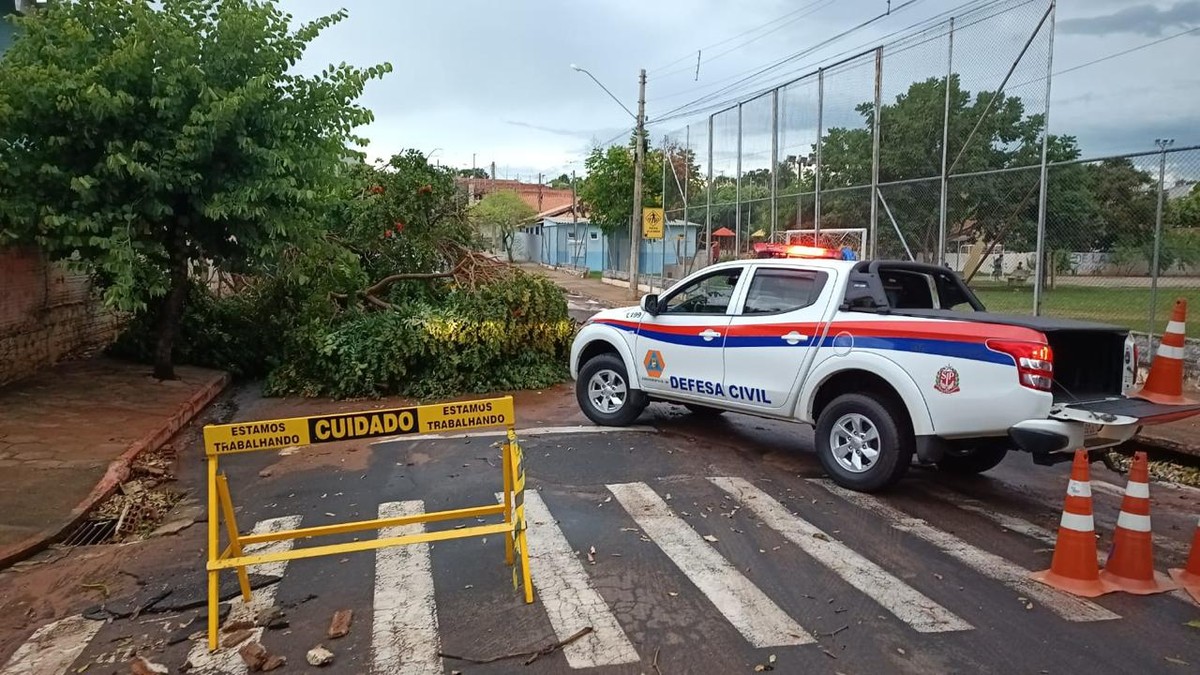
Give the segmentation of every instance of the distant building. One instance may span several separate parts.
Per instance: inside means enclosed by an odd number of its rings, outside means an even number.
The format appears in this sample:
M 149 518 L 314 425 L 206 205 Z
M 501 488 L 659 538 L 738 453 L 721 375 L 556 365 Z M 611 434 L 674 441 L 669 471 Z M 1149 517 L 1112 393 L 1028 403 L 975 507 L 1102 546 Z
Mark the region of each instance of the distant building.
M 15 38 L 16 28 L 7 17 L 15 13 L 25 13 L 29 8 L 39 5 L 44 4 L 45 0 L 0 0 L 0 56 L 4 53 Z
M 1188 196 L 1197 183 L 1197 181 L 1178 179 L 1173 184 L 1165 188 L 1165 198 L 1168 200 L 1180 199 Z
M 548 187 L 548 185 L 535 183 L 526 183 L 516 180 L 463 177 L 455 178 L 456 183 L 468 196 L 468 203 L 473 204 L 488 194 L 500 191 L 515 191 L 521 199 L 538 213 L 568 207 L 573 203 L 572 190 Z

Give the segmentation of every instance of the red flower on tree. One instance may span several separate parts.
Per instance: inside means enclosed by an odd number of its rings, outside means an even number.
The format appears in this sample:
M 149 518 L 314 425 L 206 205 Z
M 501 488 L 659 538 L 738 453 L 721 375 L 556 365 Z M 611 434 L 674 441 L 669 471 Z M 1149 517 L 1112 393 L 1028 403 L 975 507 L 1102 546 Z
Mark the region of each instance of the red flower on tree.
M 431 194 L 433 190 L 432 185 L 426 184 L 417 189 L 419 194 Z
M 369 188 L 369 192 L 372 194 L 382 194 L 384 191 L 383 187 L 379 185 L 374 185 Z
M 383 236 L 387 238 L 391 238 L 394 234 L 392 230 L 385 230 L 384 234 Z
M 395 231 L 398 233 L 402 232 L 406 226 L 402 221 L 396 221 L 394 225 Z

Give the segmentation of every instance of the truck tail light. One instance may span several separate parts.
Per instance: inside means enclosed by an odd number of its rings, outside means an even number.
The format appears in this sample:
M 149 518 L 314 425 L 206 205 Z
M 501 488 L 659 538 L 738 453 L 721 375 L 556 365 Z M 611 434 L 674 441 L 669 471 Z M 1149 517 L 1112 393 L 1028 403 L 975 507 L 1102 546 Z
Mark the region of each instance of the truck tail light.
M 1045 344 L 1021 341 L 988 340 L 985 346 L 994 351 L 1006 354 L 1012 357 L 1017 368 L 1019 383 L 1025 387 L 1041 391 L 1051 391 L 1053 383 L 1053 354 L 1051 348 Z

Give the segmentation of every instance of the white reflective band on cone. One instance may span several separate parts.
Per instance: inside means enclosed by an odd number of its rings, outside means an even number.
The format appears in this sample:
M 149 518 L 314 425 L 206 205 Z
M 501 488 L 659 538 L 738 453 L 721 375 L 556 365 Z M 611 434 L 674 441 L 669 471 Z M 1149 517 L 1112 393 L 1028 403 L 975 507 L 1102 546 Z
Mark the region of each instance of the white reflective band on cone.
M 1060 524 L 1063 528 L 1081 532 L 1095 532 L 1093 515 L 1080 515 L 1063 511 Z
M 1131 531 L 1144 532 L 1151 532 L 1151 520 L 1149 516 L 1143 515 L 1130 514 L 1123 511 L 1118 516 L 1117 526 Z
M 1171 333 L 1186 334 L 1185 322 L 1175 321 L 1171 320 L 1168 324 L 1165 332 Z
M 1182 359 L 1184 358 L 1185 352 L 1182 347 L 1175 347 L 1163 344 L 1158 347 L 1157 355 L 1169 358 Z
M 1090 482 L 1083 482 L 1074 480 L 1070 480 L 1067 489 L 1067 494 L 1070 496 L 1081 497 L 1091 497 L 1092 495 Z
M 1132 497 L 1149 499 L 1149 483 L 1134 482 L 1132 481 L 1127 484 L 1125 495 Z

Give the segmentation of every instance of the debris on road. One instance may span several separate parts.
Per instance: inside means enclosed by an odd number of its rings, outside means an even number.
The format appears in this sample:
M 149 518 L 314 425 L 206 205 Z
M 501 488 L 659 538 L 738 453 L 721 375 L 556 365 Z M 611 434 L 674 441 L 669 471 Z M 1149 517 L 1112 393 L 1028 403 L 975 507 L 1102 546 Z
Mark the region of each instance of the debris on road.
M 704 535 L 703 538 L 706 542 L 707 541 L 711 543 L 714 543 L 718 541 L 718 538 L 712 535 Z
M 271 469 L 267 468 L 259 471 L 258 476 L 261 478 L 267 478 L 272 477 L 273 473 Z
M 279 655 L 269 655 L 262 668 L 262 672 L 270 672 L 286 665 L 286 657 Z
M 240 656 L 250 672 L 260 672 L 266 663 L 269 656 L 266 649 L 259 642 L 251 642 L 242 646 L 238 652 Z
M 593 627 L 587 626 L 566 639 L 556 642 L 537 650 L 513 653 L 484 659 L 454 655 L 442 652 L 437 653 L 439 657 L 448 659 L 465 661 L 477 664 L 487 664 L 503 660 L 526 657 L 530 657 L 523 663 L 528 666 L 536 661 L 542 656 L 548 655 L 578 640 L 594 631 Z
M 251 637 L 254 632 L 250 629 L 242 629 L 226 633 L 225 639 L 222 642 L 222 648 L 231 649 L 241 644 Z
M 144 657 L 139 656 L 130 662 L 130 671 L 131 675 L 163 675 L 170 672 L 167 666 L 150 661 Z
M 594 565 L 596 561 L 595 559 L 596 551 L 595 547 L 591 546 L 587 555 L 589 563 Z
M 285 613 L 277 606 L 271 606 L 259 610 L 255 619 L 255 624 L 260 627 L 275 630 L 286 628 L 289 626 Z
M 222 632 L 227 633 L 231 633 L 251 629 L 255 627 L 255 623 L 249 620 L 244 619 L 240 619 L 228 623 L 227 625 L 222 628 Z
M 321 645 L 318 645 L 307 652 L 306 659 L 309 664 L 315 667 L 322 667 L 327 665 L 334 660 L 334 654 L 330 651 Z
M 334 639 L 340 638 L 346 636 L 349 632 L 353 616 L 353 610 L 349 609 L 343 609 L 335 612 L 332 618 L 330 626 L 327 634 L 329 638 Z

